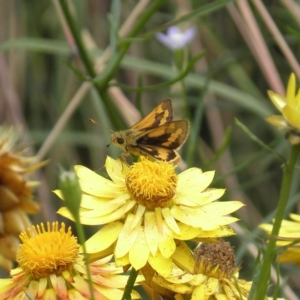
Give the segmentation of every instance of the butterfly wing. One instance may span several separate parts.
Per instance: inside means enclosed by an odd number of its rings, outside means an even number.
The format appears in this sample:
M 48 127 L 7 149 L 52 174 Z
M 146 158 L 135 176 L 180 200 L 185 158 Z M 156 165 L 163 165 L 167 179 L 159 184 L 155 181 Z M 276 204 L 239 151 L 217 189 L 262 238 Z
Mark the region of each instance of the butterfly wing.
M 135 140 L 135 144 L 140 148 L 145 147 L 155 147 L 169 149 L 174 150 L 178 149 L 183 145 L 187 138 L 189 133 L 189 123 L 184 120 L 178 120 L 176 121 L 168 122 L 158 127 L 150 129 L 149 130 L 138 135 Z
M 155 158 L 157 160 L 161 160 L 175 163 L 179 161 L 180 157 L 176 151 L 171 149 L 164 148 L 155 146 L 142 146 L 138 147 L 138 150 L 134 150 L 136 154 L 141 154 Z
M 172 103 L 170 99 L 166 99 L 159 104 L 146 116 L 141 120 L 132 126 L 130 129 L 146 130 L 152 128 L 157 127 L 173 120 L 173 114 Z

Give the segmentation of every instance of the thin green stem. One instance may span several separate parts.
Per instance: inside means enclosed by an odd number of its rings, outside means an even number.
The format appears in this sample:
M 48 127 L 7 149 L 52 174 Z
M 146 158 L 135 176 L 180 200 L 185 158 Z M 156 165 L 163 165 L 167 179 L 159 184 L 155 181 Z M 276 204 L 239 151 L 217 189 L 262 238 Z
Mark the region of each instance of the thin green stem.
M 197 139 L 198 139 L 201 128 L 201 124 L 203 116 L 203 114 L 205 106 L 204 97 L 207 91 L 210 78 L 208 77 L 207 76 L 206 81 L 206 82 L 200 96 L 199 95 L 199 100 L 198 100 L 195 113 L 194 118 L 192 123 L 193 125 L 189 139 L 188 143 L 187 156 L 187 163 L 188 167 L 192 167 L 193 165 L 197 144 Z
M 95 79 L 97 86 L 101 89 L 106 89 L 109 82 L 113 77 L 128 49 L 131 44 L 131 39 L 137 36 L 141 29 L 148 20 L 159 8 L 167 0 L 154 0 L 140 17 L 139 19 L 127 37 L 127 39 L 121 43 L 121 50 L 112 58 L 110 62 L 100 75 Z
M 97 75 L 93 67 L 93 65 L 88 56 L 88 54 L 84 46 L 79 29 L 77 28 L 76 23 L 73 18 L 70 12 L 68 5 L 65 0 L 59 0 L 62 9 L 68 24 L 73 36 L 81 58 L 86 68 L 88 73 L 91 78 L 93 78 Z
M 91 274 L 89 266 L 89 261 L 85 245 L 85 241 L 86 241 L 85 235 L 82 224 L 80 223 L 80 219 L 78 214 L 77 218 L 75 215 L 75 224 L 79 240 L 80 244 L 82 245 L 85 263 L 87 275 L 89 286 L 90 294 L 90 298 L 93 300 L 95 299 L 94 295 L 93 284 L 91 276 Z
M 131 39 L 124 41 L 121 45 L 121 50 L 114 55 L 104 69 L 98 77 L 88 56 L 88 53 L 85 47 L 81 38 L 80 32 L 65 0 L 59 0 L 61 7 L 71 31 L 75 41 L 83 63 L 84 63 L 85 67 L 93 81 L 95 87 L 100 97 L 103 101 L 108 113 L 111 117 L 114 124 L 118 129 L 122 128 L 122 122 L 111 102 L 109 97 L 107 95 L 107 89 L 109 83 L 113 78 L 120 65 L 120 64 L 128 49 L 131 44 Z M 134 38 L 141 30 L 150 17 L 151 17 L 166 0 L 156 0 L 152 1 L 150 5 L 140 17 L 133 28 L 127 38 Z
M 250 298 L 257 300 L 261 300 L 265 299 L 270 276 L 271 263 L 275 255 L 275 248 L 277 239 L 281 225 L 282 220 L 284 216 L 286 206 L 288 201 L 289 193 L 292 181 L 294 168 L 300 151 L 300 145 L 292 147 L 291 154 L 287 162 L 284 166 L 284 171 L 280 194 L 279 201 L 272 231 L 268 245 L 266 251 L 264 255 L 260 274 L 258 275 L 257 282 L 257 286 L 252 286 L 255 290 L 254 295 Z
M 121 300 L 131 300 L 131 291 L 133 290 L 134 284 L 138 275 L 138 271 L 133 268 L 132 268 L 125 288 L 124 293 Z

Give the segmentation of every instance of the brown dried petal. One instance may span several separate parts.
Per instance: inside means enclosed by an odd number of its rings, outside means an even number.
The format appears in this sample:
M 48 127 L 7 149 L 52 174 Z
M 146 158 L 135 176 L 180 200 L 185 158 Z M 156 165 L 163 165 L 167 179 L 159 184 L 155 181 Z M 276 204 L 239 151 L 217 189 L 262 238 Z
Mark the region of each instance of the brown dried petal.
M 0 185 L 0 200 L 1 198 L 0 205 L 0 211 L 3 211 L 11 209 L 17 205 L 19 203 L 20 199 L 13 193 L 11 189 L 7 188 L 6 186 Z
M 11 235 L 7 235 L 0 238 L 0 252 L 6 257 L 14 261 L 16 260 L 16 256 L 17 252 L 19 249 L 20 241 L 18 238 L 18 237 Z
M 18 235 L 21 233 L 20 232 L 24 231 L 29 227 L 31 226 L 31 223 L 25 212 L 24 212 L 20 209 L 15 209 L 4 212 L 3 211 L 3 216 L 4 232 L 7 234 L 11 234 Z
M 17 206 L 25 212 L 29 214 L 35 214 L 39 212 L 40 210 L 40 204 L 37 202 L 33 200 L 28 198 L 23 198 L 22 196 L 20 204 Z
M 24 180 L 22 176 L 16 173 L 11 171 L 4 168 L 0 168 L 0 178 L 1 184 L 6 186 L 10 189 L 17 195 L 21 194 L 23 192 L 25 185 L 26 181 Z

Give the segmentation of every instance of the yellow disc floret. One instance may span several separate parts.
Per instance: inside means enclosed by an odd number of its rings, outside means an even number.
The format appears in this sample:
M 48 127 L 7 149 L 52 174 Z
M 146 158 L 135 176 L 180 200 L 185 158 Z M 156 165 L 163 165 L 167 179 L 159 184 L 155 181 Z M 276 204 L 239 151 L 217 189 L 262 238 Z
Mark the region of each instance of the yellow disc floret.
M 177 176 L 172 165 L 166 162 L 153 162 L 142 157 L 140 161 L 132 166 L 131 167 L 126 177 L 126 185 L 128 190 L 132 196 L 139 204 L 144 206 L 149 209 L 153 210 L 157 207 L 166 207 L 170 201 L 174 197 L 177 181 Z
M 79 250 L 79 245 L 76 239 L 72 234 L 70 227 L 66 233 L 65 230 L 65 224 L 62 222 L 60 230 L 59 227 L 58 222 L 54 222 L 51 229 L 49 222 L 47 225 L 47 230 L 42 223 L 41 226 L 34 226 L 26 232 L 21 233 L 20 238 L 24 244 L 20 244 L 20 249 L 17 256 L 17 260 L 20 266 L 27 273 L 31 274 L 34 278 L 39 279 L 54 274 L 59 275 L 75 263 Z

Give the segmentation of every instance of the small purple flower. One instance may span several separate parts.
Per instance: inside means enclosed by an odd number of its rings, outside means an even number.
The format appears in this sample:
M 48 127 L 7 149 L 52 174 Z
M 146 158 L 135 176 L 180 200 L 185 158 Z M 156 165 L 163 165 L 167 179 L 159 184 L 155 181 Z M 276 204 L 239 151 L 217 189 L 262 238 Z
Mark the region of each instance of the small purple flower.
M 156 38 L 164 45 L 168 48 L 174 51 L 185 47 L 194 37 L 196 32 L 196 28 L 194 27 L 189 28 L 189 29 L 184 32 L 180 31 L 182 30 L 176 26 L 173 26 L 169 27 L 166 34 L 160 33 L 156 33 Z

